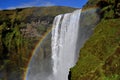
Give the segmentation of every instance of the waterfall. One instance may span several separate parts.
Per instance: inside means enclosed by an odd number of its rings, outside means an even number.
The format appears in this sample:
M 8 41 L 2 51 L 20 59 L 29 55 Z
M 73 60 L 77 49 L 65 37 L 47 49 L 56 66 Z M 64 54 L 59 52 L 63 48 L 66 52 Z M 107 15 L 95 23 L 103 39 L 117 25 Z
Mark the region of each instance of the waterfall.
M 52 52 L 53 68 L 53 76 L 54 80 L 68 80 L 69 69 L 74 66 L 76 62 L 76 56 L 79 53 L 75 53 L 79 51 L 76 51 L 76 47 L 78 36 L 79 29 L 80 25 L 79 26 L 80 19 L 81 9 L 79 10 L 77 10 L 72 13 L 63 14 L 56 16 L 53 23 L 52 36 L 52 45 L 51 43 L 52 48 Z
M 37 48 L 33 57 L 32 58 L 28 68 L 28 71 L 26 76 L 26 80 L 68 80 L 68 76 L 70 68 L 74 66 L 76 63 L 79 56 L 79 52 L 81 47 L 83 46 L 86 41 L 92 34 L 96 25 L 99 21 L 100 19 L 98 14 L 96 13 L 100 10 L 98 9 L 91 9 L 84 11 L 81 12 L 81 8 L 80 10 L 77 10 L 72 13 L 62 14 L 55 17 L 53 24 L 52 32 L 47 36 Z M 52 35 L 52 40 L 51 38 Z

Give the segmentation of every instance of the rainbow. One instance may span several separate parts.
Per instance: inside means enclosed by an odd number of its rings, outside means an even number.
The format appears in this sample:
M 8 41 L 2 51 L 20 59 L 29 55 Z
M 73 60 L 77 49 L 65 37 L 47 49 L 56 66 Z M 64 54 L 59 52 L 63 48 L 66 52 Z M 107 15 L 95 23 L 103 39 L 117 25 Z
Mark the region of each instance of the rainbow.
M 32 54 L 30 58 L 28 64 L 27 62 L 27 67 L 24 73 L 23 78 L 22 80 L 26 80 L 26 77 L 28 72 L 28 68 L 32 59 L 32 58 L 35 54 L 37 49 L 39 46 L 40 44 L 41 46 L 41 44 L 46 37 L 52 30 L 52 29 L 51 27 L 48 31 L 43 34 L 42 38 L 40 38 L 40 39 L 32 52 Z
M 40 37 L 40 39 L 32 52 L 32 54 L 30 58 L 28 64 L 27 62 L 27 67 L 24 73 L 23 79 L 21 80 L 28 80 L 26 79 L 28 72 L 28 68 L 32 59 L 32 58 L 36 52 L 36 51 L 39 46 L 39 44 L 40 46 L 42 42 L 46 37 L 52 30 L 52 28 L 51 28 L 44 34 L 43 35 L 41 39 Z M 83 12 L 87 12 L 85 11 L 92 10 L 98 8 L 97 6 L 93 6 L 93 7 L 86 8 L 81 11 Z

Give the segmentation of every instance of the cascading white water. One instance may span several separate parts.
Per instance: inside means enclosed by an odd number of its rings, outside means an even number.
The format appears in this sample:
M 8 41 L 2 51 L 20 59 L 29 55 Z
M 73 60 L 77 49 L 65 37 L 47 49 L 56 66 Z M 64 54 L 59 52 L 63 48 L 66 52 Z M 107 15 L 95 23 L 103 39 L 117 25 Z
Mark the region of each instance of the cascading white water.
M 63 15 L 59 15 L 55 17 L 53 25 L 52 34 L 52 52 L 53 68 L 53 79 L 56 80 L 68 80 L 69 69 L 75 65 L 76 61 L 76 55 L 79 53 L 76 53 L 76 47 L 79 28 L 80 27 L 79 23 L 80 19 L 81 9 L 79 10 L 77 10 L 72 13 L 68 13 Z
M 79 56 L 79 52 L 81 47 L 83 46 L 86 41 L 92 34 L 96 25 L 99 21 L 100 19 L 98 14 L 96 13 L 100 10 L 98 9 L 89 9 L 91 10 L 82 11 L 82 13 L 81 14 L 81 10 L 77 10 L 72 13 L 69 13 L 56 16 L 54 20 L 52 32 L 52 40 L 51 37 L 51 33 L 47 36 L 46 37 L 43 41 L 37 48 L 35 51 L 35 53 L 31 60 L 29 65 L 28 70 L 26 77 L 26 80 L 68 80 L 69 69 L 74 66 Z M 51 51 L 52 49 L 52 53 L 51 55 Z M 51 43 L 52 41 L 52 45 Z

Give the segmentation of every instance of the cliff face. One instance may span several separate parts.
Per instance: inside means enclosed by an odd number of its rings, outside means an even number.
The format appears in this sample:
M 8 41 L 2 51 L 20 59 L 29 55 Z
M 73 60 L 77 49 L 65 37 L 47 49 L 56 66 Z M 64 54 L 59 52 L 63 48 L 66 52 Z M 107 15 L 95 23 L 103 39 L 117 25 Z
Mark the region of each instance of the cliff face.
M 12 10 L 4 10 L 0 11 L 0 79 L 5 80 L 22 80 L 22 76 L 24 71 L 25 71 L 25 67 L 26 67 L 32 52 L 36 44 L 43 36 L 50 28 L 51 30 L 53 20 L 56 15 L 66 13 L 71 12 L 76 9 L 75 8 L 65 7 L 53 6 L 55 7 L 36 7 L 20 9 Z
M 120 39 L 119 35 L 120 31 L 120 15 L 119 17 L 120 12 L 118 11 L 120 11 L 118 7 L 119 7 L 120 1 L 118 0 L 96 0 L 94 3 L 93 0 L 89 0 L 86 6 L 84 7 L 88 7 L 96 5 L 100 8 L 101 21 L 98 23 L 95 29 L 93 34 L 80 51 L 80 54 L 79 59 L 75 66 L 71 69 L 71 79 L 69 80 L 120 80 Z M 103 4 L 105 5 L 102 5 Z
M 59 7 L 55 6 L 53 7 L 38 7 L 26 8 L 22 9 L 10 10 L 6 10 L 0 11 L 0 25 L 3 26 L 1 25 L 6 24 L 6 27 L 7 25 L 10 30 L 11 28 L 9 27 L 15 26 L 14 24 L 20 25 L 19 26 L 20 30 L 22 33 L 24 37 L 36 37 L 41 35 L 39 34 L 42 34 L 49 28 L 47 27 L 51 27 L 53 20 L 56 15 L 65 13 L 70 12 L 74 10 L 75 10 L 75 8 L 65 7 Z

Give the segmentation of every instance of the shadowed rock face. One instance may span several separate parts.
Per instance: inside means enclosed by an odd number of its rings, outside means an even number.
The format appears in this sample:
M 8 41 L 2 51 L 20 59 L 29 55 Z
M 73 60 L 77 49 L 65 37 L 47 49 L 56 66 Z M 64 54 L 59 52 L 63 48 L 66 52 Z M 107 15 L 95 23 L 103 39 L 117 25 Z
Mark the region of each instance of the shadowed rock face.
M 77 39 L 78 37 L 76 47 L 77 50 L 75 51 L 80 51 L 78 50 L 83 46 L 87 39 L 89 39 L 89 38 L 93 33 L 95 27 L 100 20 L 100 16 L 98 15 L 99 9 L 91 9 L 84 11 L 81 13 L 79 25 L 80 25 L 78 32 L 79 30 L 78 35 Z M 79 58 L 79 54 L 77 55 Z M 76 52 L 78 53 L 80 52 Z

